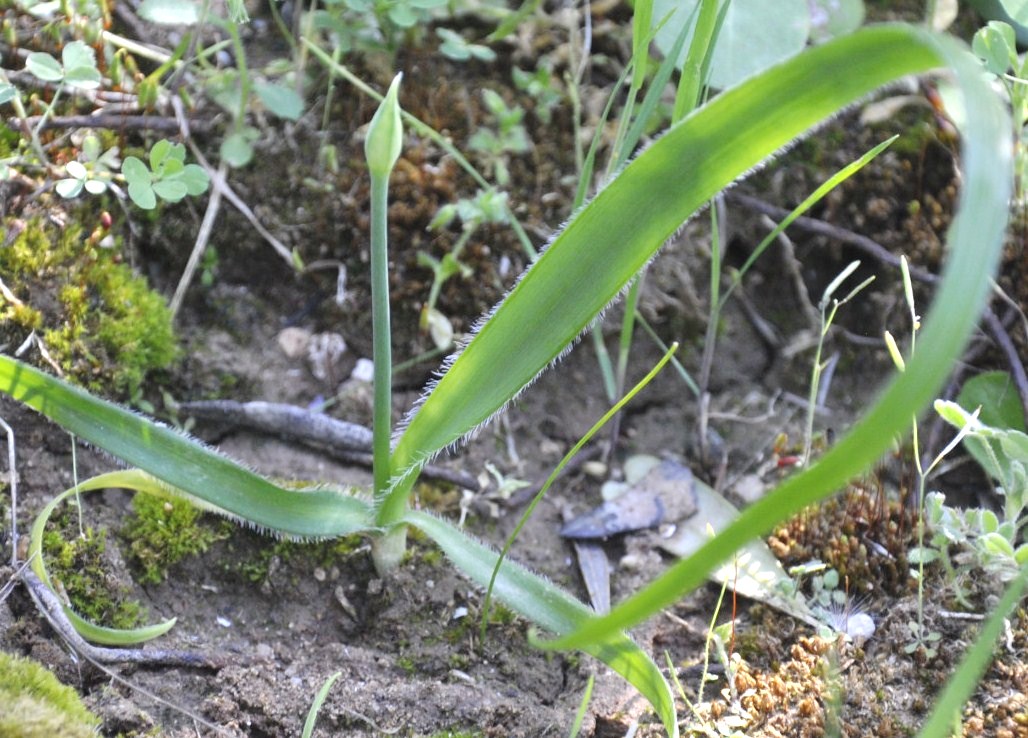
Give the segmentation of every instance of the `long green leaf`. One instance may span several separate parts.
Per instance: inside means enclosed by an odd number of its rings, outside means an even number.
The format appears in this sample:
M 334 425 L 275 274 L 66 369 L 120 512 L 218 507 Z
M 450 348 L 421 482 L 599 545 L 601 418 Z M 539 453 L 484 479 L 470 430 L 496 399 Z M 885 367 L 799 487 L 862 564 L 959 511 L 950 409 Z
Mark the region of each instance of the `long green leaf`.
M 739 518 L 692 556 L 675 564 L 662 576 L 603 618 L 595 618 L 575 635 L 546 644 L 551 648 L 571 648 L 634 625 L 669 605 L 702 582 L 708 573 L 748 540 L 762 534 L 781 521 L 832 493 L 880 457 L 895 436 L 905 433 L 910 417 L 921 411 L 939 389 L 974 326 L 988 292 L 990 280 L 1000 256 L 1011 188 L 1010 120 L 996 97 L 982 82 L 981 69 L 957 42 L 909 27 L 887 27 L 857 34 L 852 40 L 872 58 L 882 58 L 892 54 L 887 49 L 902 39 L 907 52 L 919 49 L 929 57 L 922 61 L 929 67 L 944 63 L 955 72 L 970 117 L 964 134 L 963 179 L 959 208 L 950 231 L 951 251 L 931 314 L 926 320 L 916 356 L 906 365 L 906 370 L 891 383 L 876 404 L 842 440 L 813 467 L 781 484 L 776 490 L 742 512 Z M 863 42 L 893 37 L 876 53 Z M 836 69 L 833 73 L 845 77 L 848 70 Z M 857 67 L 861 60 L 855 56 L 850 63 Z
M 334 489 L 290 489 L 275 484 L 184 435 L 96 397 L 7 356 L 0 354 L 0 390 L 32 407 L 77 436 L 104 449 L 119 458 L 192 495 L 196 504 L 276 534 L 305 539 L 337 537 L 373 528 L 369 503 Z
M 592 610 L 556 585 L 513 562 L 507 560 L 500 569 L 493 585 L 494 596 L 527 619 L 558 635 L 572 632 L 592 617 Z M 638 645 L 622 632 L 616 632 L 585 646 L 582 650 L 604 662 L 639 690 L 651 703 L 669 734 L 677 738 L 678 732 L 673 696 L 669 687 L 655 663 Z M 489 585 L 498 556 L 497 552 L 476 541 L 451 524 L 421 511 L 409 510 L 403 520 L 426 533 L 462 571 L 481 587 Z
M 115 487 L 145 491 L 164 495 L 165 490 L 152 478 L 137 470 L 126 470 L 99 475 L 77 485 L 56 496 L 39 512 L 30 531 L 28 559 L 34 572 L 47 587 L 54 591 L 54 585 L 50 579 L 42 549 L 43 538 L 47 522 L 58 505 L 71 496 L 81 493 Z M 125 646 L 144 642 L 165 634 L 177 622 L 174 618 L 149 626 L 132 629 L 116 629 L 97 625 L 83 618 L 69 606 L 65 604 L 64 613 L 79 634 L 89 641 L 108 645 Z
M 639 156 L 574 217 L 452 363 L 405 428 L 394 451 L 393 468 L 403 479 L 393 491 L 405 495 L 412 480 L 408 470 L 461 438 L 497 413 L 566 348 L 688 217 L 724 187 L 819 122 L 877 88 L 907 74 L 923 72 L 964 55 L 952 42 L 911 26 L 891 25 L 870 28 L 812 49 L 722 94 L 675 126 Z M 971 194 L 988 215 L 982 236 L 998 240 L 1004 222 L 1009 180 L 1008 125 L 996 101 L 990 96 L 975 113 L 979 120 L 970 135 L 988 137 L 992 170 L 980 190 Z M 922 359 L 922 365 L 941 360 L 946 366 L 967 333 L 959 331 Z M 981 294 L 982 285 L 969 278 L 981 272 L 985 259 L 969 275 L 960 275 L 968 298 Z M 906 415 L 922 406 L 935 381 L 922 386 L 917 402 L 904 401 Z M 890 429 L 873 447 L 879 449 L 899 426 Z M 988 96 L 981 83 L 975 83 L 980 94 Z M 981 304 L 960 299 L 962 305 Z

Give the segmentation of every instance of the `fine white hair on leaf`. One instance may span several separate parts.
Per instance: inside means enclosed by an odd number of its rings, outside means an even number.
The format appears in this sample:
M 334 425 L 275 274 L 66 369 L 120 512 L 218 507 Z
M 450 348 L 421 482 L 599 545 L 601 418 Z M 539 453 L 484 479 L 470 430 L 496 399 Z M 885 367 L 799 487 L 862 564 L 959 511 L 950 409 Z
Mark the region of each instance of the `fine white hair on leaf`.
M 539 252 L 539 257 L 520 274 L 511 290 L 494 306 L 476 320 L 468 334 L 459 341 L 455 350 L 444 359 L 420 395 L 397 426 L 393 439 L 394 448 L 445 375 L 460 357 L 485 325 L 518 289 L 524 280 L 538 265 L 541 258 L 575 219 L 590 206 L 597 196 L 617 179 L 616 174 L 603 183 L 597 193 L 579 208 L 558 228 Z M 601 320 L 607 311 L 622 298 L 637 277 L 633 276 L 577 335 L 505 402 L 482 421 L 439 448 L 419 451 L 419 457 L 396 475 L 390 489 L 414 471 L 419 470 L 442 452 L 456 449 L 474 437 L 515 401 L 547 370 L 555 365 L 571 351 L 591 324 L 597 320 Z M 779 147 L 760 162 L 748 168 L 723 187 L 717 194 L 726 191 L 758 171 L 849 109 L 862 103 L 858 101 L 821 121 Z M 669 243 L 679 238 L 688 224 L 706 209 L 705 203 L 684 219 L 653 252 L 639 271 L 645 270 Z M 633 160 L 653 146 L 667 131 L 640 148 Z M 618 173 L 630 165 L 630 161 L 619 169 Z
M 539 579 L 576 602 L 581 602 L 563 586 L 556 583 L 548 577 L 509 557 L 504 557 L 502 565 L 503 569 L 508 567 L 521 570 Z M 503 601 L 506 605 L 530 620 L 534 620 L 534 614 L 532 610 L 526 603 L 510 602 Z M 496 548 L 490 543 L 469 532 L 463 530 L 459 533 L 464 537 L 486 549 L 492 553 L 497 554 Z M 438 520 L 448 526 L 453 525 L 440 515 L 430 511 L 420 511 L 425 515 Z M 453 563 L 457 563 L 450 554 L 446 553 L 444 546 L 436 542 L 436 544 Z M 416 521 L 411 523 L 414 527 L 418 527 Z M 484 592 L 485 586 L 478 585 Z M 499 577 L 496 583 L 500 583 Z M 498 590 L 494 590 L 494 595 Z

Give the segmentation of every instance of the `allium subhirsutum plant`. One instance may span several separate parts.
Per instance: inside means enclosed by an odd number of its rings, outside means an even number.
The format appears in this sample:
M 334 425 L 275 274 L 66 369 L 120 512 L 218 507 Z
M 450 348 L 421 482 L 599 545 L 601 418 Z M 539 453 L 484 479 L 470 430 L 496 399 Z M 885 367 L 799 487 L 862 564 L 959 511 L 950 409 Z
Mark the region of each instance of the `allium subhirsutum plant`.
M 665 678 L 623 630 L 655 614 L 704 582 L 708 573 L 749 540 L 828 495 L 873 463 L 938 391 L 975 324 L 1000 255 L 1012 180 L 1009 117 L 960 42 L 909 25 L 886 25 L 865 29 L 809 50 L 721 94 L 680 121 L 630 163 L 589 203 L 580 209 L 460 351 L 404 423 L 390 453 L 388 484 L 377 469 L 372 500 L 352 490 L 291 490 L 277 486 L 177 434 L 55 380 L 9 358 L 0 356 L 0 389 L 33 406 L 69 430 L 162 480 L 159 488 L 279 535 L 313 539 L 364 531 L 374 538 L 411 524 L 424 532 L 474 581 L 485 587 L 498 556 L 445 520 L 408 508 L 407 500 L 419 469 L 432 457 L 460 441 L 500 411 L 560 355 L 654 255 L 675 230 L 723 188 L 839 110 L 903 76 L 948 67 L 963 95 L 967 117 L 961 161 L 964 188 L 949 236 L 950 252 L 933 309 L 924 322 L 921 348 L 856 426 L 817 462 L 750 507 L 694 555 L 679 562 L 649 586 L 601 617 L 571 596 L 511 561 L 501 566 L 492 595 L 556 637 L 535 642 L 548 649 L 580 649 L 607 662 L 646 695 L 669 734 L 679 735 L 673 701 Z

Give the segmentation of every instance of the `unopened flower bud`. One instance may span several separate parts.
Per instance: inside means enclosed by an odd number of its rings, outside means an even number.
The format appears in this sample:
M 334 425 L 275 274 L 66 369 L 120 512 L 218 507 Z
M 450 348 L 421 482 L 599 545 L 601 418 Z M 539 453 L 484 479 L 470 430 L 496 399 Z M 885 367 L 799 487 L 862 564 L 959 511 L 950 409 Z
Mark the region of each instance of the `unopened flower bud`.
M 370 123 L 365 143 L 365 153 L 369 168 L 373 175 L 387 177 L 395 165 L 401 152 L 403 131 L 398 100 L 398 90 L 403 73 L 399 73 L 393 80 L 385 96 Z

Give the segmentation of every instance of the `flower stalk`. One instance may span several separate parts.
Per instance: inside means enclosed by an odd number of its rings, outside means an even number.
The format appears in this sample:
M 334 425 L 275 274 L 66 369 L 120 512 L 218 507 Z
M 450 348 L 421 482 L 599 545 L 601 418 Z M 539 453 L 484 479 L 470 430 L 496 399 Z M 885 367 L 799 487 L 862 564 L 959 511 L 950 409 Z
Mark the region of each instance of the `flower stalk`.
M 406 548 L 406 526 L 397 525 L 406 507 L 406 499 L 387 495 L 391 477 L 390 454 L 392 398 L 391 394 L 392 364 L 389 287 L 388 232 L 388 193 L 389 177 L 400 155 L 403 131 L 397 95 L 402 73 L 394 78 L 387 93 L 371 121 L 365 143 L 365 154 L 371 178 L 371 277 L 374 375 L 373 434 L 372 438 L 374 493 L 377 509 L 377 523 L 387 531 L 373 543 L 373 556 L 376 568 L 381 573 L 396 567 Z

